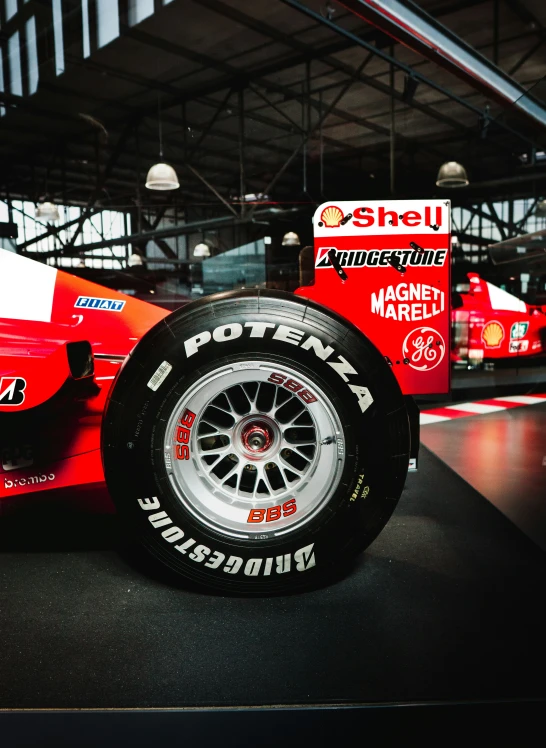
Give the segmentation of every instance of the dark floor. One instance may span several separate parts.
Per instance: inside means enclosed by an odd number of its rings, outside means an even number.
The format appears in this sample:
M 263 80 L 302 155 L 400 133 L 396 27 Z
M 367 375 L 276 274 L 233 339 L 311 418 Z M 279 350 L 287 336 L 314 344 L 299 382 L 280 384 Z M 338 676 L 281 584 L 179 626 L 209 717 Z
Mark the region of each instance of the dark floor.
M 115 517 L 30 509 L 2 518 L 0 573 L 0 708 L 35 707 L 160 707 L 422 701 L 546 697 L 546 605 L 546 556 L 497 510 L 427 450 L 423 449 L 420 473 L 412 474 L 394 517 L 350 576 L 326 589 L 290 597 L 243 599 L 199 594 L 178 589 L 143 574 L 120 547 Z
M 512 408 L 499 412 L 450 420 L 426 425 L 421 428 L 421 441 L 474 488 L 484 496 L 542 548 L 546 551 L 546 402 L 543 404 Z

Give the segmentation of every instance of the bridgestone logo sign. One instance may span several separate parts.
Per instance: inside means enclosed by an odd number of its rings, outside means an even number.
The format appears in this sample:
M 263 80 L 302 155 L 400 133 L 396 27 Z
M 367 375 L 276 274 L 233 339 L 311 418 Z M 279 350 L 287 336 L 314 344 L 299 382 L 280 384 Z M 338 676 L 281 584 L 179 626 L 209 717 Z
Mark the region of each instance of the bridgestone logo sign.
M 438 315 L 445 310 L 445 295 L 443 291 L 426 284 L 401 283 L 395 286 L 390 284 L 387 288 L 382 288 L 376 293 L 371 293 L 371 312 L 387 319 L 392 319 L 398 321 L 421 321 Z
M 292 552 L 275 556 L 246 558 L 238 556 L 226 554 L 200 543 L 174 524 L 168 513 L 162 510 L 159 501 L 156 496 L 137 500 L 141 509 L 148 513 L 148 519 L 152 526 L 157 529 L 164 540 L 181 554 L 196 564 L 201 564 L 208 569 L 217 569 L 228 575 L 238 574 L 251 577 L 278 575 L 291 572 L 303 572 L 313 568 L 316 564 L 313 542 Z
M 406 250 L 357 250 L 340 250 L 330 247 L 322 247 L 318 250 L 315 264 L 316 268 L 327 268 L 332 267 L 329 255 L 331 249 L 335 250 L 337 260 L 341 267 L 351 267 L 355 268 L 370 267 L 386 267 L 394 262 L 404 267 L 432 266 L 443 267 L 447 253 L 447 249 L 441 249 L 418 251 L 412 249 Z

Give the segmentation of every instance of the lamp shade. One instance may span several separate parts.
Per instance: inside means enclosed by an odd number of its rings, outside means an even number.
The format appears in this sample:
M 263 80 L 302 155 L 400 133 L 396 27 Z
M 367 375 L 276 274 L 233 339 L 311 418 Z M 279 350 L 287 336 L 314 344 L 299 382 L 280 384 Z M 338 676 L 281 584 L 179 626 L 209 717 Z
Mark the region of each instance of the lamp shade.
M 436 182 L 437 186 L 450 188 L 467 186 L 469 183 L 468 177 L 465 169 L 462 165 L 454 161 L 443 163 L 439 170 Z
M 300 246 L 300 241 L 299 237 L 296 232 L 289 231 L 284 236 L 282 242 L 282 246 Z
M 211 251 L 209 245 L 204 242 L 199 242 L 195 247 L 193 253 L 195 257 L 208 257 L 211 255 Z
M 537 204 L 535 211 L 535 215 L 538 217 L 546 217 L 546 199 L 540 200 Z
M 128 266 L 131 267 L 142 266 L 143 264 L 143 259 L 141 255 L 137 252 L 133 252 L 130 256 L 128 260 Z
M 37 219 L 48 222 L 56 222 L 60 220 L 59 212 L 55 204 L 51 202 L 47 201 L 38 205 L 36 209 L 35 216 Z
M 146 188 L 153 190 L 165 191 L 177 189 L 180 185 L 177 175 L 173 167 L 165 163 L 157 163 L 150 168 L 147 175 L 146 184 Z

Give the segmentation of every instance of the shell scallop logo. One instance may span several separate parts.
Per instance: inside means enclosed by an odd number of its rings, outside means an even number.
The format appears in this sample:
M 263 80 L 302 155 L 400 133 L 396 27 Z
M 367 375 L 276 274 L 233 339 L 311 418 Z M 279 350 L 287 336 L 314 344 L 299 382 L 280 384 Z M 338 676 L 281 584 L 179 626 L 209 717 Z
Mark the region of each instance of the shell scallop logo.
M 484 327 L 482 333 L 482 338 L 487 348 L 499 348 L 503 339 L 504 339 L 505 333 L 503 326 L 498 321 L 493 321 L 487 323 Z
M 323 210 L 321 214 L 321 222 L 327 227 L 332 228 L 339 227 L 344 217 L 344 215 L 340 208 L 336 206 L 329 206 Z

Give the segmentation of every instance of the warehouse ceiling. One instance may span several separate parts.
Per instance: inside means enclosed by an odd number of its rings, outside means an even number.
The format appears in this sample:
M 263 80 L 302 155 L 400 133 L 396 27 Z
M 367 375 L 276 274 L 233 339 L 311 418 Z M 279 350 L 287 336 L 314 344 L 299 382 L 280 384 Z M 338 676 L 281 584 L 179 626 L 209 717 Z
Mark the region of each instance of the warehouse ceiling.
M 205 216 L 227 213 L 244 195 L 255 194 L 262 203 L 307 204 L 348 197 L 427 196 L 442 194 L 435 185 L 436 172 L 443 161 L 458 160 L 467 168 L 472 185 L 449 194 L 459 203 L 515 195 L 536 195 L 546 190 L 546 162 L 541 161 L 541 136 L 530 136 L 522 122 L 459 78 L 401 45 L 335 2 L 301 0 L 315 17 L 282 0 L 187 0 L 155 1 L 154 12 L 137 23 L 136 0 L 119 1 L 119 17 L 114 2 L 63 0 L 62 48 L 50 1 L 28 0 L 11 19 L 2 0 L 1 30 L 4 66 L 4 116 L 0 117 L 0 189 L 2 193 L 37 201 L 47 195 L 60 202 L 128 208 L 135 204 L 202 209 Z M 544 101 L 541 82 L 546 70 L 546 9 L 543 0 L 422 0 L 418 5 Z M 159 158 L 160 130 L 164 159 L 176 167 L 182 187 L 173 193 L 158 195 L 144 189 L 146 172 Z M 21 46 L 21 90 L 17 96 L 10 42 L 18 30 Z M 417 80 L 378 56 L 373 49 L 385 52 L 432 82 L 433 86 Z M 27 50 L 30 18 L 36 23 L 38 69 L 33 71 Z

